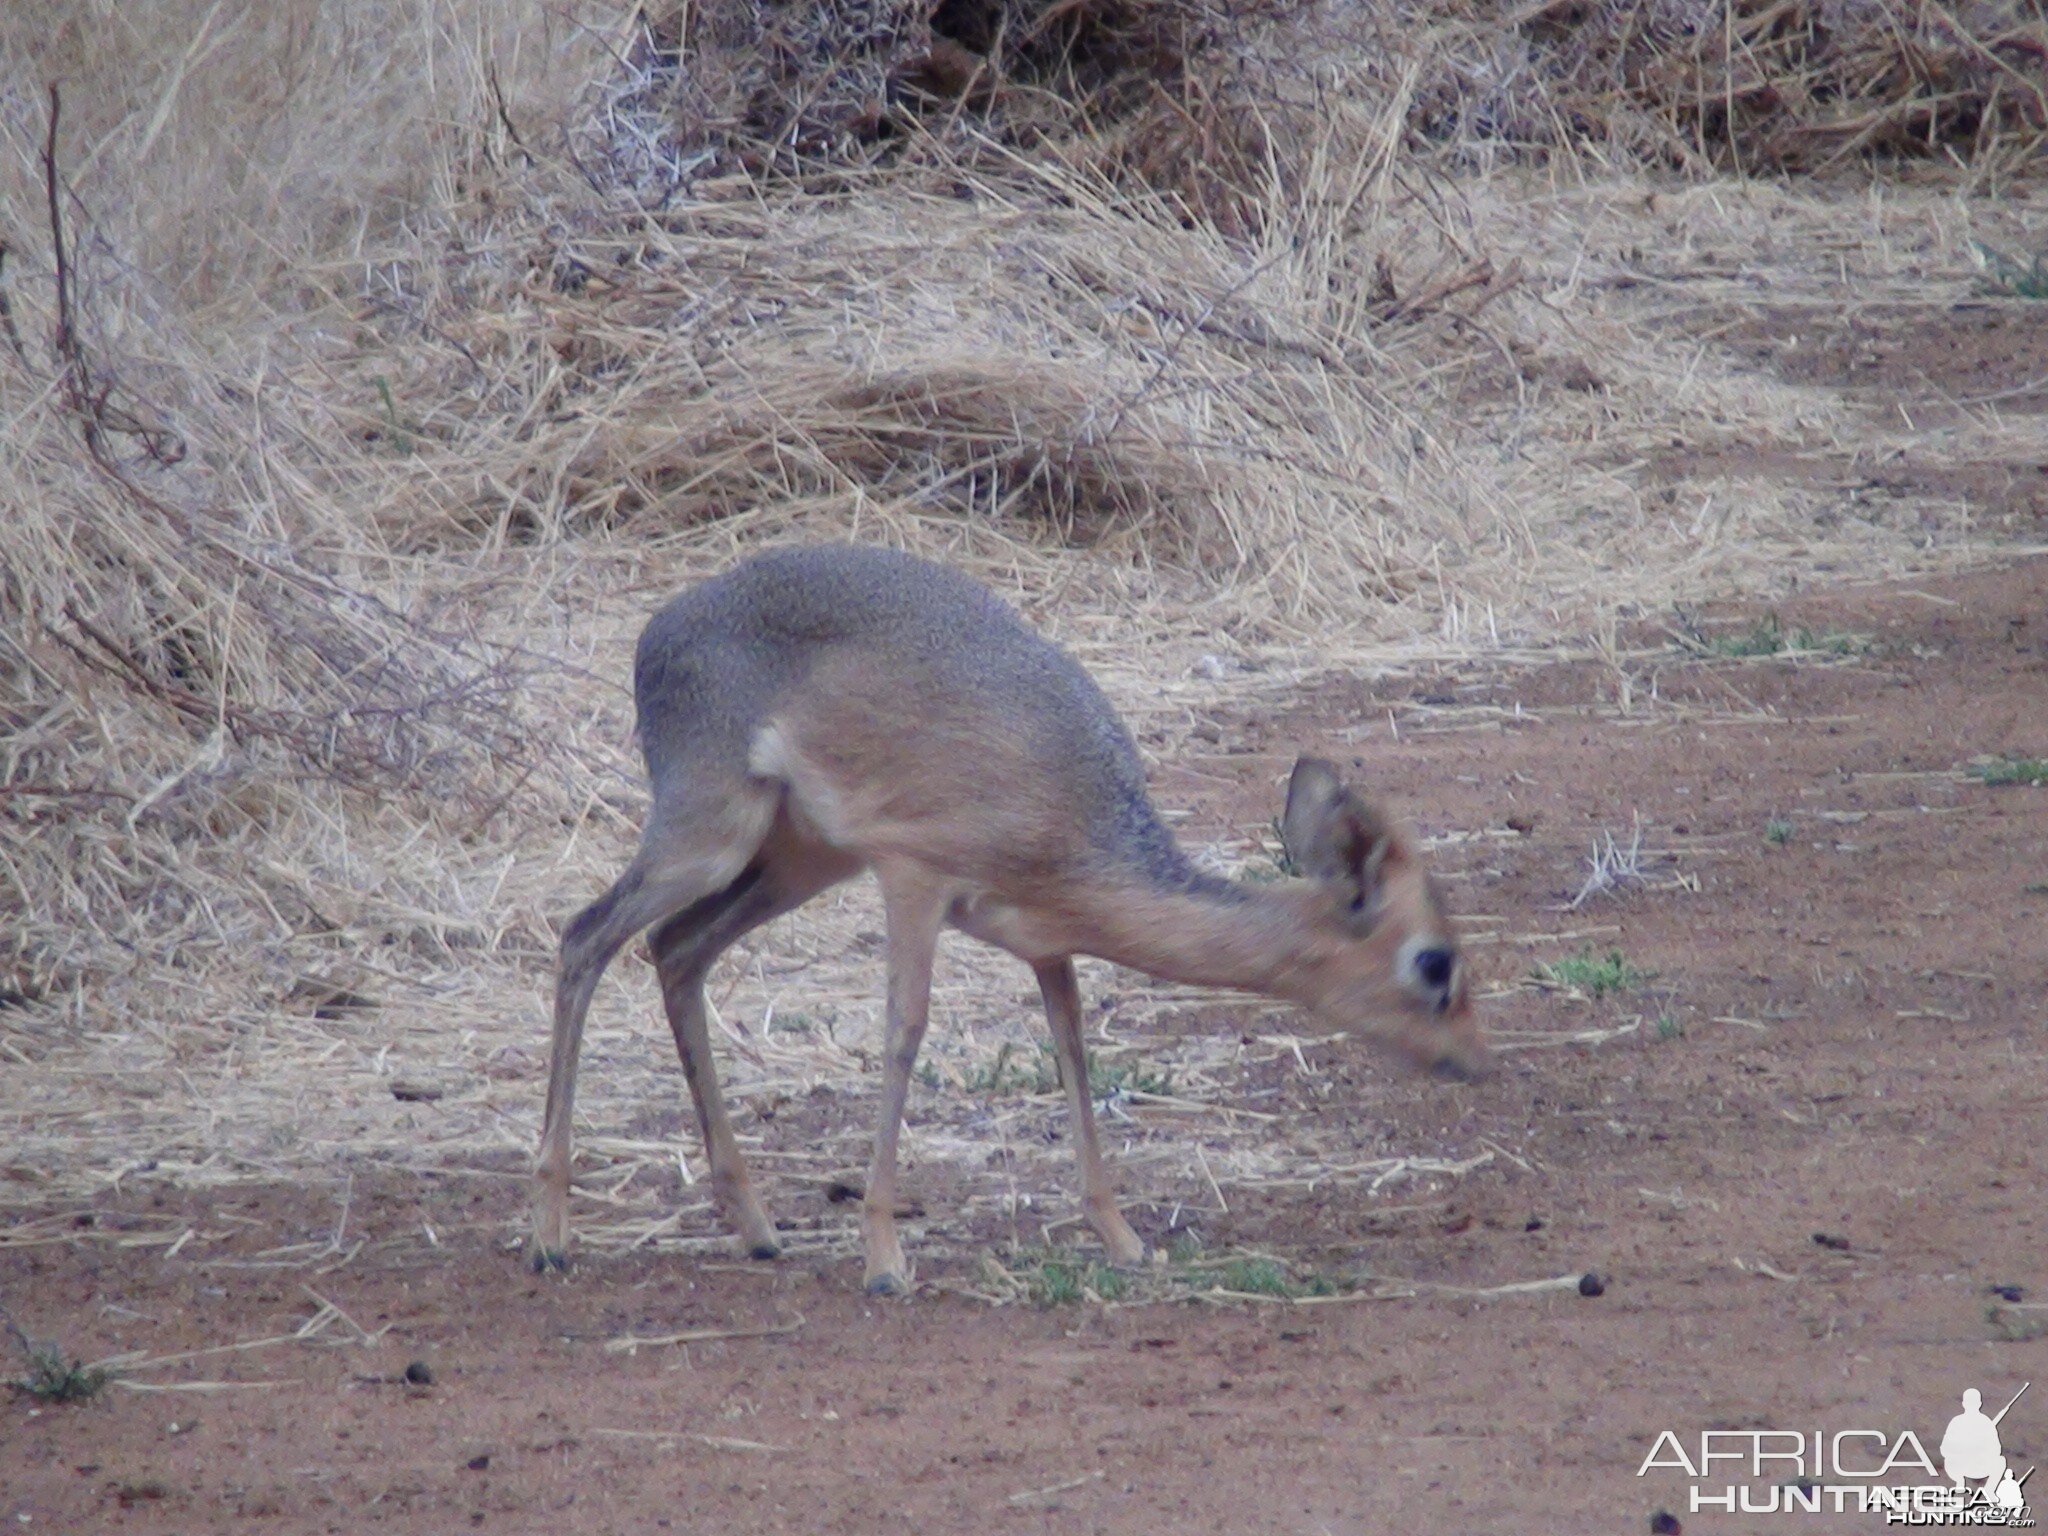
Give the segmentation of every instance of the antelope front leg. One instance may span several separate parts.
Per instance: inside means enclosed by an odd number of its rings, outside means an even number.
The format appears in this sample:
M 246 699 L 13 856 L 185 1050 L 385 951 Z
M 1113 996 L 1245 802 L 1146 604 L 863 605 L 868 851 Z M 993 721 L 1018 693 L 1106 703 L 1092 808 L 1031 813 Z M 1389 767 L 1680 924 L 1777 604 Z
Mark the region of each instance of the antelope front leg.
M 910 1079 L 928 1020 L 930 986 L 934 953 L 945 905 L 943 898 L 924 877 L 881 873 L 886 916 L 888 975 L 883 1095 L 864 1205 L 865 1287 L 873 1295 L 907 1295 L 910 1276 L 895 1228 L 897 1148 Z
M 1074 1127 L 1084 1213 L 1103 1243 L 1114 1265 L 1135 1266 L 1143 1261 L 1146 1247 L 1118 1210 L 1112 1185 L 1098 1142 L 1082 1032 L 1081 1004 L 1074 964 L 1068 959 L 1034 967 L 1045 1003 L 1062 1080 L 1066 1088 Z

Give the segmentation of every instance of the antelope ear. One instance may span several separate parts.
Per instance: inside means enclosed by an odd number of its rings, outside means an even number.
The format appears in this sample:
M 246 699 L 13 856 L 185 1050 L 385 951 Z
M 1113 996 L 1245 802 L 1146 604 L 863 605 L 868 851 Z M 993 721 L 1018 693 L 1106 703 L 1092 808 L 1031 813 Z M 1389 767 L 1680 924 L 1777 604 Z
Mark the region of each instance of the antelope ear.
M 1363 910 L 1371 901 L 1388 866 L 1406 856 L 1384 817 L 1342 783 L 1334 766 L 1325 760 L 1302 756 L 1292 772 L 1280 831 L 1287 855 L 1301 873 L 1333 890 L 1352 911 Z

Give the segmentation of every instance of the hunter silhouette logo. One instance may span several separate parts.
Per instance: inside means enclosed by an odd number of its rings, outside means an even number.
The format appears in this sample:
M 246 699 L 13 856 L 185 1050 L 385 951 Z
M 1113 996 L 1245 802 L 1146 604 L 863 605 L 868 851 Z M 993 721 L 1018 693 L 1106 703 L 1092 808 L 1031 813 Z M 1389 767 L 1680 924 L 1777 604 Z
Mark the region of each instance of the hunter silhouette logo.
M 1945 1471 L 1958 1491 L 1974 1482 L 1995 1508 L 2025 1513 L 2024 1484 L 2034 1469 L 2015 1477 L 2003 1454 L 1998 1425 L 2032 1385 L 2027 1382 L 1995 1417 L 1983 1414 L 1981 1393 L 1974 1387 L 1962 1393 L 1962 1412 L 1951 1418 L 1939 1445 Z
M 1913 1428 L 1893 1432 L 1871 1428 L 1708 1430 L 1698 1433 L 1696 1450 L 1671 1429 L 1660 1432 L 1636 1474 L 1641 1477 L 1659 1470 L 1680 1472 L 1689 1480 L 1689 1511 L 1715 1510 L 1731 1514 L 1859 1513 L 1881 1515 L 1887 1525 L 2032 1527 L 2025 1490 L 2035 1468 L 2018 1471 L 2009 1463 L 1999 1427 L 2032 1386 L 2024 1383 L 1994 1415 L 1984 1412 L 1982 1392 L 1972 1386 L 1961 1394 L 1961 1412 L 1950 1417 L 1938 1444 L 1939 1466 Z

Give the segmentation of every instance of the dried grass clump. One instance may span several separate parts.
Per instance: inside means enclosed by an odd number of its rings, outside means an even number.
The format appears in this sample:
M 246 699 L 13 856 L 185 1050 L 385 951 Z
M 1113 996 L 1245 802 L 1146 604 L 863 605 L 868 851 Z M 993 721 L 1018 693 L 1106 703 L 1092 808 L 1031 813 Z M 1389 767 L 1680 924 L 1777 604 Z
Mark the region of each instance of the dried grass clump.
M 516 705 L 533 665 L 477 629 L 474 612 L 445 589 L 390 578 L 373 525 L 325 498 L 332 415 L 312 388 L 337 292 L 355 286 L 478 154 L 495 100 L 530 100 L 548 76 L 544 25 L 512 44 L 488 91 L 477 46 L 492 30 L 536 24 L 541 7 L 491 0 L 466 30 L 398 9 L 194 2 L 148 6 L 111 26 L 89 6 L 0 17 L 0 496 L 8 510 L 0 554 L 0 859 L 11 897 L 0 933 L 0 992 L 65 1004 L 83 1018 L 206 998 L 225 1016 L 209 975 L 241 994 L 283 995 L 345 945 L 299 883 L 356 815 L 408 806 L 419 828 L 445 833 L 486 822 L 533 772 Z
M 948 359 L 858 375 L 795 364 L 664 406 L 643 400 L 622 429 L 604 433 L 568 461 L 568 496 L 609 524 L 644 507 L 658 506 L 665 526 L 684 526 L 766 510 L 794 501 L 837 496 L 852 488 L 875 501 L 992 520 L 1013 519 L 1059 543 L 1093 545 L 1118 532 L 1154 538 L 1163 557 L 1199 559 L 1204 511 L 1213 488 L 1200 482 L 1200 465 L 1171 450 L 1141 406 L 1119 409 L 1078 377 L 1039 365 L 981 365 Z
M 512 650 L 479 637 L 457 605 L 370 582 L 322 549 L 313 529 L 252 514 L 249 457 L 228 439 L 238 413 L 211 420 L 189 396 L 166 408 L 188 457 L 169 467 L 108 426 L 99 375 L 81 392 L 66 364 L 27 348 L 0 356 L 0 411 L 11 424 L 0 454 L 9 526 L 0 546 L 0 854 L 13 899 L 0 935 L 0 992 L 114 1008 L 115 977 L 142 984 L 131 1004 L 173 1007 L 167 974 L 189 984 L 222 967 L 246 987 L 252 968 L 279 994 L 301 981 L 307 958 L 282 958 L 295 939 L 317 952 L 335 925 L 293 884 L 301 855 L 377 805 L 407 805 L 421 829 L 452 837 L 491 818 L 533 769 L 517 703 L 533 667 Z M 27 331 L 44 330 L 34 305 L 19 305 Z
M 1450 74 L 1435 81 L 1418 102 L 1417 123 L 1432 137 L 1497 141 L 1519 146 L 1590 145 L 1638 162 L 1749 171 L 1811 172 L 1858 159 L 1951 157 L 2014 172 L 2037 160 L 2048 137 L 2048 18 L 2029 0 L 1975 0 L 1958 6 L 1909 0 L 1666 0 L 1554 0 L 1535 6 L 1452 5 L 1428 10 L 1462 29 Z
M 897 0 L 755 0 L 739 6 L 709 7 L 670 2 L 642 12 L 606 108 L 647 143 L 666 138 L 669 147 L 647 157 L 686 172 L 740 168 L 752 174 L 827 175 L 897 157 L 907 139 L 966 126 L 1015 147 L 1140 118 L 1179 119 L 1214 146 L 1219 128 L 1189 114 L 1219 94 L 1218 81 L 1238 68 L 1238 52 L 1263 23 L 1303 8 L 1300 0 Z M 1241 138 L 1244 124 L 1223 130 Z

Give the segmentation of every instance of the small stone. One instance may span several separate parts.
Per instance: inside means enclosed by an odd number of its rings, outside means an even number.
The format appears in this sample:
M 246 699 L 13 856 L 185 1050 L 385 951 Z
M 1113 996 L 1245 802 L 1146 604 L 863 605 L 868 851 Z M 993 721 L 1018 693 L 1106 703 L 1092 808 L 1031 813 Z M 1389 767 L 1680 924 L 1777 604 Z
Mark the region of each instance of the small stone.
M 403 1374 L 403 1379 L 406 1384 L 414 1386 L 432 1386 L 434 1379 L 433 1372 L 426 1362 L 419 1360 L 414 1360 L 407 1365 Z
M 1601 1296 L 1606 1290 L 1606 1281 L 1596 1273 L 1588 1272 L 1580 1278 L 1577 1289 L 1580 1295 L 1588 1298 Z

